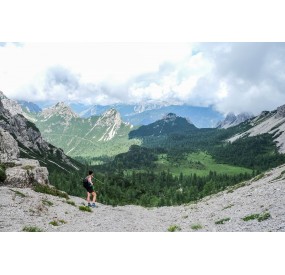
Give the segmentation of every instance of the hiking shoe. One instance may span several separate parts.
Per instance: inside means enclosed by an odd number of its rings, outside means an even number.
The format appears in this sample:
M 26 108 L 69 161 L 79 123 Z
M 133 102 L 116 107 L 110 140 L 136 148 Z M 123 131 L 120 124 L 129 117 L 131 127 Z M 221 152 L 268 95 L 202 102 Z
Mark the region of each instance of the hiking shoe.
M 91 203 L 88 203 L 88 207 L 92 207 Z
M 95 203 L 93 203 L 91 207 L 93 208 L 97 208 L 98 206 L 97 207 Z

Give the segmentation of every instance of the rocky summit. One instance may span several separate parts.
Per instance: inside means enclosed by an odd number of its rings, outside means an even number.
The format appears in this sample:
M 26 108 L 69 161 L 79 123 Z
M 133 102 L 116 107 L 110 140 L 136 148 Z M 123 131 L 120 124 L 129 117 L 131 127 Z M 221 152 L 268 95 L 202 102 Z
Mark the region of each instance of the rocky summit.
M 229 113 L 224 120 L 219 122 L 216 127 L 226 129 L 231 127 L 236 126 L 252 118 L 253 116 L 252 114 L 244 112 L 236 116 L 234 113 Z
M 249 181 L 241 183 L 215 195 L 209 196 L 195 203 L 178 206 L 154 208 L 146 208 L 131 205 L 114 207 L 98 203 L 99 207 L 91 210 L 93 212 L 82 212 L 79 207 L 87 204 L 84 199 L 70 196 L 69 200 L 58 197 L 36 192 L 29 188 L 22 188 L 0 187 L 0 231 L 4 232 L 11 231 L 22 231 L 31 228 L 44 231 L 79 232 L 99 231 L 104 232 L 158 232 L 175 231 L 190 232 L 205 231 L 236 232 L 240 231 L 257 232 L 285 232 L 285 164 L 272 170 Z

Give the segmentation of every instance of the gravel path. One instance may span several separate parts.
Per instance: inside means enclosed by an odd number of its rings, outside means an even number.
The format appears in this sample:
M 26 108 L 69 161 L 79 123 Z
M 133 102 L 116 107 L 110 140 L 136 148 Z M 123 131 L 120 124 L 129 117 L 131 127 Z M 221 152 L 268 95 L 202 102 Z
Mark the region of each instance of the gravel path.
M 20 188 L 0 187 L 0 232 L 15 231 L 22 231 L 25 226 L 35 226 L 45 231 L 80 232 L 101 231 L 105 232 L 142 231 L 152 232 L 167 231 L 170 226 L 175 225 L 185 232 L 198 231 L 249 231 L 253 232 L 262 231 L 285 231 L 285 171 L 285 164 L 268 172 L 259 180 L 253 180 L 240 184 L 239 188 L 232 188 L 212 196 L 205 198 L 197 203 L 179 206 L 155 208 L 145 208 L 131 205 L 115 207 L 99 204 L 98 208 L 92 209 L 92 213 L 79 211 L 79 206 L 86 203 L 83 199 L 71 196 L 70 200 L 74 202 L 76 206 L 68 204 L 65 199 L 35 192 L 28 188 Z M 242 220 L 247 215 L 269 213 L 271 217 L 260 222 L 256 219 L 247 221 Z M 59 227 L 48 224 L 52 221 L 58 221 Z M 223 219 L 228 219 L 222 224 L 216 224 L 216 222 Z M 14 191 L 22 192 L 22 195 Z M 60 223 L 62 219 L 65 223 Z M 191 228 L 196 225 L 196 229 Z

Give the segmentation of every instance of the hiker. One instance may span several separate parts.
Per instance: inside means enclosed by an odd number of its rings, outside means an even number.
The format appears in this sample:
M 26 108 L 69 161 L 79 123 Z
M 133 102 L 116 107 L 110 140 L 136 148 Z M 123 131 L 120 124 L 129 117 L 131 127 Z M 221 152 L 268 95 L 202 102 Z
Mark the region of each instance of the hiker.
M 94 185 L 92 181 L 93 175 L 93 171 L 89 171 L 88 175 L 83 181 L 83 185 L 87 191 L 87 198 L 88 206 L 93 208 L 97 207 L 95 203 L 96 201 L 96 194 L 94 190 Z M 91 194 L 93 198 L 92 200 L 92 204 L 91 206 L 90 200 L 90 196 Z

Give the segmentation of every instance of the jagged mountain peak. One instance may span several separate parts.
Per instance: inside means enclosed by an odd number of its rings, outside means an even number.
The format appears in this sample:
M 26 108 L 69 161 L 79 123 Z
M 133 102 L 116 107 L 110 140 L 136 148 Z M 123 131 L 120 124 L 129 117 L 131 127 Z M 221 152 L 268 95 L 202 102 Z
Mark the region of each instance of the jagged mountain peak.
M 227 128 L 235 126 L 240 124 L 240 123 L 244 122 L 249 119 L 253 118 L 254 115 L 250 113 L 246 112 L 243 112 L 237 115 L 236 116 L 233 112 L 229 112 L 231 113 L 228 113 L 223 121 L 221 121 L 217 124 L 217 128 L 222 128 L 227 129 Z
M 123 122 L 120 114 L 116 109 L 112 108 L 108 110 L 101 115 L 96 124 L 96 125 L 103 126 L 111 126 L 115 125 L 116 128 L 119 128 Z
M 51 117 L 56 115 L 59 116 L 66 118 L 66 119 L 77 118 L 79 117 L 68 105 L 63 102 L 58 102 L 57 104 L 51 107 L 45 109 L 41 112 L 41 116 L 42 116 L 47 119 Z

